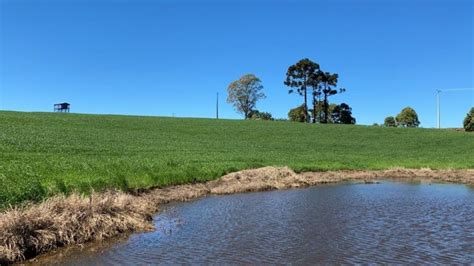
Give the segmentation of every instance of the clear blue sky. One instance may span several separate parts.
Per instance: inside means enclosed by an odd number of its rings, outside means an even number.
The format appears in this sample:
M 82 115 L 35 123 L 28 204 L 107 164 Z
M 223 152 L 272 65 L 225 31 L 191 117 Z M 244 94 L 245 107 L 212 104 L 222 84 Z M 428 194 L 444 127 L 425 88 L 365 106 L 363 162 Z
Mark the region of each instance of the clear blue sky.
M 285 117 L 289 109 L 300 104 L 303 99 L 295 94 L 289 95 L 283 83 L 288 66 L 303 58 L 307 57 L 319 63 L 323 70 L 339 73 L 341 86 L 347 88 L 347 92 L 331 99 L 335 102 L 348 102 L 352 107 L 359 124 L 382 123 L 385 116 L 396 115 L 404 106 L 411 106 L 417 110 L 423 127 L 435 127 L 435 88 L 474 87 L 474 0 L 421 0 L 249 1 L 163 1 L 65 0 L 61 1 L 31 0 L 0 0 L 1 31 L 0 84 L 0 110 L 51 111 L 53 103 L 64 101 L 71 102 L 73 112 L 196 117 L 213 117 L 215 113 L 215 97 L 217 90 L 221 95 L 221 116 L 225 118 L 240 118 L 225 101 L 227 84 L 244 74 L 253 73 L 262 79 L 267 98 L 258 104 L 258 109 L 271 112 L 275 117 Z M 443 125 L 451 127 L 460 127 L 465 114 L 474 103 L 474 91 L 443 94 Z

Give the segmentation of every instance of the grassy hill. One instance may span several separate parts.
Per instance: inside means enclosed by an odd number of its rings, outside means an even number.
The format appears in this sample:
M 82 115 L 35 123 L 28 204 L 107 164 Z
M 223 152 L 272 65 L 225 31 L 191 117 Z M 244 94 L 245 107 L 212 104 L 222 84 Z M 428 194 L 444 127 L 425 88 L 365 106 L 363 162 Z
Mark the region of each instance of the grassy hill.
M 319 125 L 272 121 L 247 121 L 100 115 L 0 112 L 0 204 L 0 208 L 30 200 L 37 201 L 54 194 L 74 191 L 87 192 L 93 189 L 97 191 L 112 187 L 126 190 L 209 180 L 235 170 L 271 165 L 288 166 L 298 171 L 307 170 L 362 169 L 384 169 L 394 167 L 421 168 L 474 168 L 474 134 L 445 130 L 423 129 L 408 129 L 339 125 Z

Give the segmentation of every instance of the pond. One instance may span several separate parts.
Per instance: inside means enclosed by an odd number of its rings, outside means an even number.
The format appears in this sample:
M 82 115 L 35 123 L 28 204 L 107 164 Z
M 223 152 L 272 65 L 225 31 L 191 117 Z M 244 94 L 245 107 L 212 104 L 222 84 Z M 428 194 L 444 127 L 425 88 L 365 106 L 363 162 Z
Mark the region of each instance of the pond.
M 229 263 L 245 264 L 252 263 L 293 263 L 297 264 L 324 263 L 365 263 L 369 262 L 386 263 L 474 263 L 474 188 L 460 185 L 391 182 L 384 181 L 378 184 L 362 184 L 346 183 L 280 191 L 240 194 L 225 196 L 212 196 L 185 203 L 174 203 L 165 206 L 162 212 L 155 217 L 156 231 L 136 234 L 122 241 L 117 241 L 105 248 L 69 251 L 65 257 L 57 255 L 51 263 L 77 265 L 106 264 L 123 265 L 170 263 L 214 264 Z

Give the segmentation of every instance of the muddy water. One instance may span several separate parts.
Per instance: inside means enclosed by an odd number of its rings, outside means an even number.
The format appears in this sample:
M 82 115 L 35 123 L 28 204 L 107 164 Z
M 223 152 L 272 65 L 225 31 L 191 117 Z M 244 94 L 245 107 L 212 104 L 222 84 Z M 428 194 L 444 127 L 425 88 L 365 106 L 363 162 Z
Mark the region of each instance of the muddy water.
M 116 242 L 106 248 L 87 248 L 62 254 L 39 262 L 72 265 L 118 265 L 190 263 L 194 264 L 249 263 L 294 263 L 298 264 L 323 263 L 364 263 L 368 262 L 389 263 L 474 263 L 474 189 L 460 185 L 383 182 L 379 184 L 344 184 L 280 191 L 241 194 L 226 196 L 213 196 L 186 203 L 169 204 L 155 219 L 157 231 L 148 233 L 136 234 L 125 240 Z

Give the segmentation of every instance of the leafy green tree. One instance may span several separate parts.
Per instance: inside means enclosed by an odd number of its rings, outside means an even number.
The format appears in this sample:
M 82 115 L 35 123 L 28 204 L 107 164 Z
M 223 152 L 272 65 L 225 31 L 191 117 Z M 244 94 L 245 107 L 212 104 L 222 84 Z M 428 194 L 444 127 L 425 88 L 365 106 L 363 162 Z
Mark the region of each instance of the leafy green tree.
M 304 107 L 303 111 L 305 112 L 305 122 L 309 122 L 308 107 L 307 101 L 308 95 L 308 87 L 312 87 L 315 83 L 313 79 L 316 77 L 316 74 L 319 70 L 319 64 L 316 63 L 306 58 L 301 60 L 294 65 L 290 66 L 286 74 L 286 79 L 284 82 L 285 85 L 290 87 L 289 94 L 296 91 L 292 88 L 296 88 L 297 93 L 304 97 Z
M 418 127 L 420 124 L 417 113 L 414 109 L 410 107 L 406 107 L 397 115 L 396 119 L 397 125 L 399 125 L 403 127 Z
M 322 77 L 321 73 L 323 71 L 319 70 L 314 73 L 311 76 L 309 80 L 309 84 L 312 88 L 312 102 L 313 106 L 312 113 L 312 122 L 314 123 L 319 122 L 321 123 L 322 112 L 323 108 L 319 108 L 323 106 L 323 101 L 321 100 L 322 92 L 322 88 L 320 85 L 322 81 Z
M 317 123 L 321 123 L 325 118 L 323 117 L 325 116 L 324 111 L 324 102 L 322 101 L 316 101 L 316 103 L 313 107 L 313 109 L 311 112 L 311 114 L 313 122 Z M 331 114 L 336 106 L 338 105 L 333 103 L 331 104 L 329 104 L 328 113 Z M 331 115 L 328 118 L 328 123 L 333 123 Z
M 267 112 L 261 112 L 257 110 L 252 110 L 249 115 L 249 119 L 256 120 L 274 120 L 271 113 Z
M 342 88 L 338 90 L 333 87 L 337 87 L 338 78 L 338 74 L 332 74 L 328 72 L 324 72 L 320 71 L 318 74 L 318 80 L 320 80 L 320 84 L 322 85 L 321 92 L 324 98 L 323 101 L 323 108 L 324 114 L 323 119 L 320 123 L 328 123 L 329 121 L 329 105 L 328 98 L 338 93 L 342 93 L 346 90 Z
M 249 119 L 251 117 L 249 115 L 251 111 L 255 109 L 257 101 L 261 99 L 265 98 L 265 95 L 262 90 L 263 90 L 260 79 L 253 74 L 246 74 L 239 79 L 229 84 L 228 89 L 227 88 L 228 93 L 227 102 L 233 105 L 237 112 L 242 113 L 245 119 Z
M 469 112 L 464 120 L 463 125 L 465 130 L 470 132 L 474 132 L 474 106 Z
M 340 105 L 336 105 L 331 114 L 331 119 L 333 123 L 338 124 L 354 124 L 356 123 L 356 119 L 352 116 L 352 109 L 349 105 L 345 103 L 341 103 Z
M 393 116 L 389 116 L 385 118 L 384 122 L 384 126 L 387 127 L 396 127 L 397 125 L 397 123 L 394 117 Z
M 302 105 L 292 109 L 291 108 L 288 114 L 288 118 L 290 121 L 303 122 L 307 122 L 307 115 L 308 113 L 304 104 L 302 104 Z

